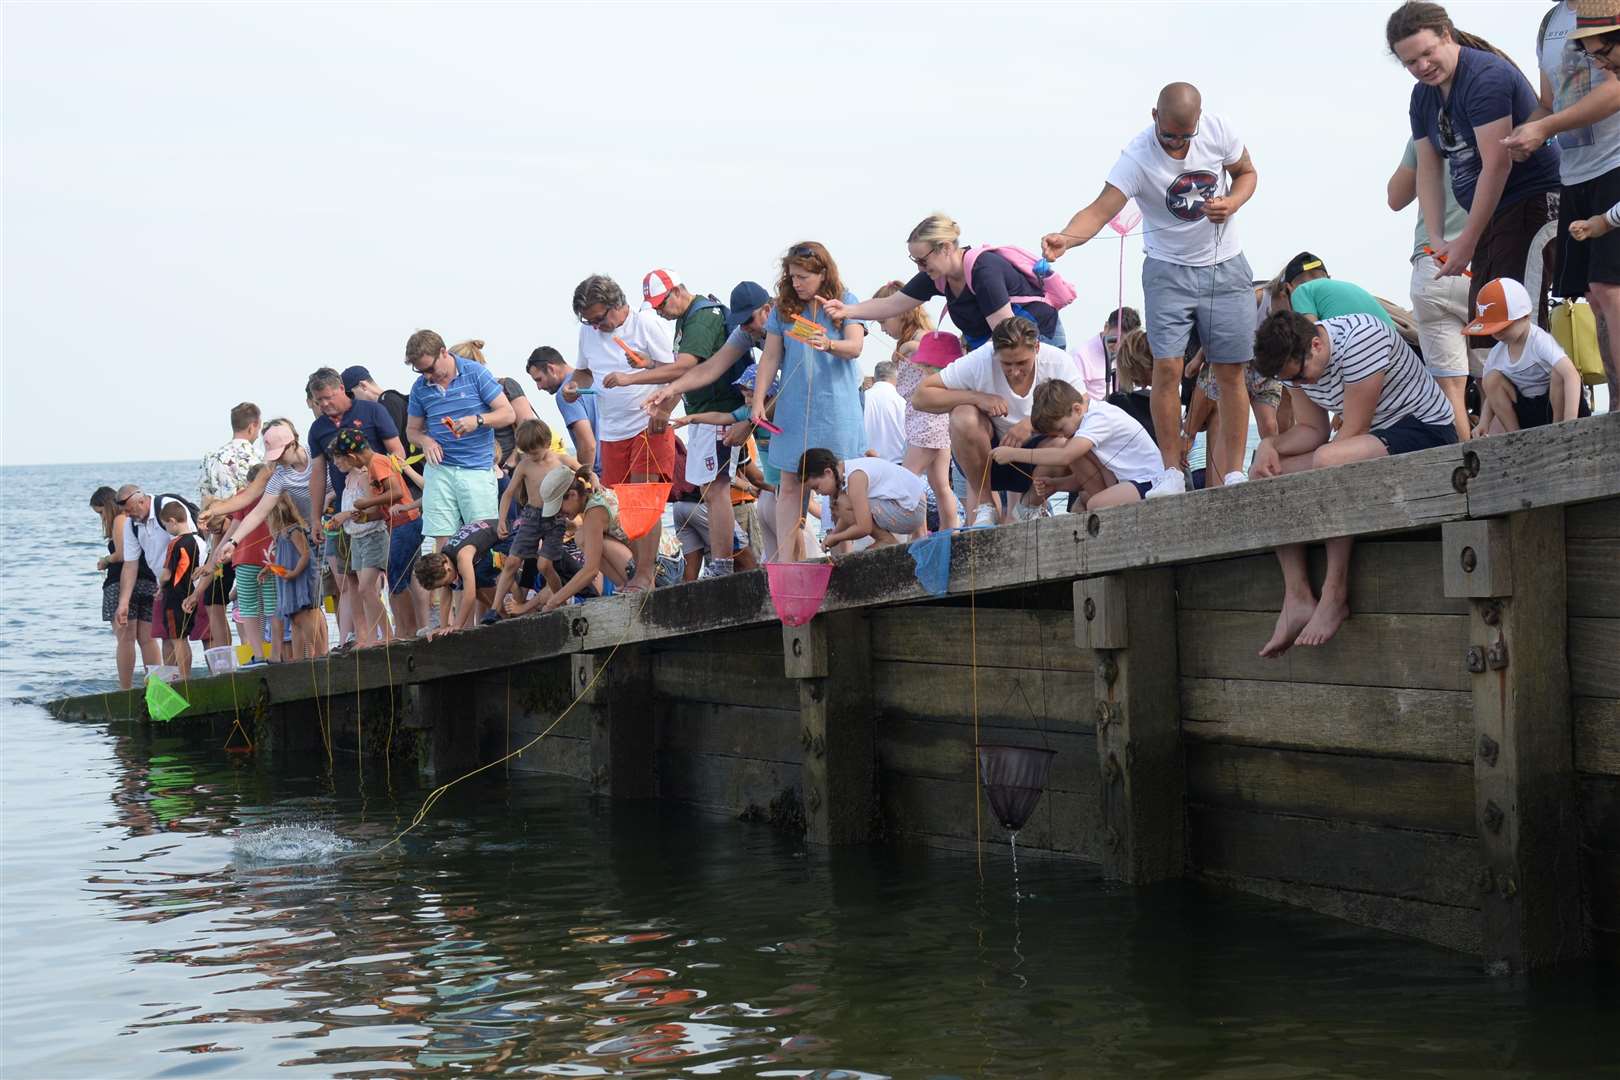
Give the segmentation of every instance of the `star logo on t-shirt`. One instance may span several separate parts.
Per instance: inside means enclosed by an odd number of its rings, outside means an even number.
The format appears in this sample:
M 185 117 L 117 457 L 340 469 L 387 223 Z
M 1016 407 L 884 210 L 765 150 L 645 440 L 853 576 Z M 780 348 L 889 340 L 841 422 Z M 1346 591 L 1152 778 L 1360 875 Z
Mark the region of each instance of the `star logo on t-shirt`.
M 1166 189 L 1165 204 L 1170 213 L 1182 221 L 1197 221 L 1204 218 L 1204 203 L 1216 195 L 1218 179 L 1215 173 L 1207 170 L 1195 170 L 1181 173 Z

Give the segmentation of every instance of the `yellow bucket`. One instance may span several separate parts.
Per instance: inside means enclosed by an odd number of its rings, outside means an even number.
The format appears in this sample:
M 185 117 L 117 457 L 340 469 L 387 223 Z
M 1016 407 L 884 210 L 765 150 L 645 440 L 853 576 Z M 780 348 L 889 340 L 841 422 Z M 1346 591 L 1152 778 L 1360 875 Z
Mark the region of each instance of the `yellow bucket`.
M 234 647 L 237 663 L 239 667 L 247 665 L 252 658 L 252 650 L 250 646 L 245 644 L 239 644 Z M 268 660 L 271 653 L 271 644 L 266 642 L 262 644 L 263 657 Z

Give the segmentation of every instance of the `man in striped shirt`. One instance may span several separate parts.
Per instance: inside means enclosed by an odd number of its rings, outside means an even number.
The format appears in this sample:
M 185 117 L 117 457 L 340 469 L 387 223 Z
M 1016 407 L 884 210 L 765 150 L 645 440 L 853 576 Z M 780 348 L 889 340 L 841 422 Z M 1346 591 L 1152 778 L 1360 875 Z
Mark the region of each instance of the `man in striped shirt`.
M 1366 314 L 1344 315 L 1317 321 L 1293 311 L 1280 311 L 1267 318 L 1256 333 L 1254 368 L 1261 375 L 1281 379 L 1291 396 L 1295 426 L 1261 441 L 1249 473 L 1252 479 L 1333 466 L 1457 443 L 1451 404 L 1418 357 L 1388 323 Z M 1326 542 L 1326 572 L 1320 599 L 1312 592 L 1304 544 L 1277 548 L 1285 586 L 1284 603 L 1273 635 L 1260 651 L 1262 657 L 1278 657 L 1295 644 L 1318 646 L 1330 640 L 1348 615 L 1348 569 L 1353 538 L 1341 537 Z M 1335 436 L 1330 412 L 1340 414 L 1343 425 Z

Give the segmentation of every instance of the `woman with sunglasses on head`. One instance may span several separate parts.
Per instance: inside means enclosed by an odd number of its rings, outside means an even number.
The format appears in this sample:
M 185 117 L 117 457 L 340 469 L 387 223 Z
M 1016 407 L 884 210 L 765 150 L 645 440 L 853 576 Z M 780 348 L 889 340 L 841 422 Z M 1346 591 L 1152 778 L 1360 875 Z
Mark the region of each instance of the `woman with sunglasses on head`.
M 836 263 L 822 244 L 808 240 L 791 247 L 782 262 L 775 303 L 765 326 L 766 339 L 763 357 L 758 366 L 751 403 L 753 423 L 775 423 L 766 460 L 782 473 L 776 508 L 777 536 L 784 538 L 781 561 L 797 561 L 804 557 L 800 523 L 803 519 L 805 491 L 799 476 L 802 455 L 808 447 L 826 447 L 844 458 L 858 457 L 866 450 L 858 361 L 864 345 L 864 326 L 831 310 L 833 301 L 842 312 L 857 304 L 857 297 L 843 286 Z M 780 369 L 781 381 L 774 409 L 768 410 L 766 396 Z
M 836 318 L 887 320 L 902 316 L 936 296 L 945 296 L 948 316 L 963 336 L 969 351 L 987 342 L 995 325 L 1017 314 L 1036 324 L 1043 342 L 1065 348 L 1066 341 L 1057 310 L 1043 299 L 1043 285 L 1035 276 L 1022 272 L 998 251 L 959 246 L 960 226 L 944 213 L 934 213 L 918 224 L 907 237 L 908 256 L 918 271 L 896 292 L 847 307 L 835 300 L 829 303 L 829 312 Z
M 1258 178 L 1242 137 L 1225 117 L 1203 110 L 1200 92 L 1188 82 L 1165 85 L 1152 112 L 1152 123 L 1126 145 L 1096 200 L 1042 240 L 1043 253 L 1052 260 L 1092 239 L 1134 197 L 1143 214 L 1145 326 L 1154 361 L 1152 411 L 1163 467 L 1148 497 L 1185 492 L 1185 478 L 1180 469 L 1181 383 L 1188 344 L 1195 330 L 1220 389 L 1221 460 L 1240 463 L 1250 422 L 1244 368 L 1252 356 L 1255 309 L 1249 267 L 1231 223 L 1234 215 L 1253 196 Z M 1235 465 L 1226 476 L 1211 476 L 1213 484 L 1242 482 L 1244 475 Z

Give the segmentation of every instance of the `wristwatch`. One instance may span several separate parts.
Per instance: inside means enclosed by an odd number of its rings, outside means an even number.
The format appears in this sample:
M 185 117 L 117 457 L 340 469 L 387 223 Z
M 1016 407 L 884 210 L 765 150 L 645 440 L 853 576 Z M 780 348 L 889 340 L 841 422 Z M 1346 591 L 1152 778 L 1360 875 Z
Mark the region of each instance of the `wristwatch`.
M 486 423 L 483 414 L 476 415 L 476 426 L 480 427 L 484 427 Z

